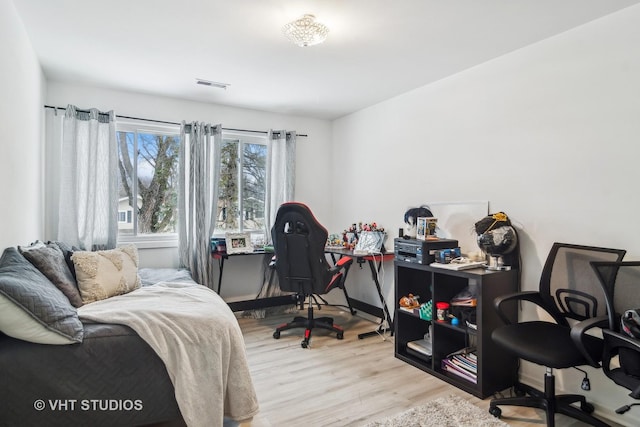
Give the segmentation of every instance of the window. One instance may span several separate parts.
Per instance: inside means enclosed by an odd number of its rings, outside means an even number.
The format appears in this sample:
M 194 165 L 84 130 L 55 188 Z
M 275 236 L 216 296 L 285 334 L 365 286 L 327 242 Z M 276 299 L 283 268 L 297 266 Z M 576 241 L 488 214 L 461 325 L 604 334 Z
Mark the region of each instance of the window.
M 177 188 L 180 135 L 179 126 L 159 126 L 141 125 L 131 122 L 117 122 L 117 136 L 119 160 L 120 197 L 118 211 L 119 239 L 152 240 L 177 237 Z M 266 188 L 267 137 L 241 133 L 223 132 L 223 140 L 220 152 L 220 173 L 217 217 L 215 235 L 223 235 L 227 232 L 264 232 L 264 204 Z
M 177 179 L 180 133 L 179 126 L 152 126 L 118 122 L 116 134 L 119 158 L 120 197 L 118 211 L 119 238 L 133 237 L 137 238 L 166 236 L 175 238 L 177 219 Z
M 226 232 L 238 232 L 264 231 L 264 206 L 266 183 L 267 137 L 235 133 L 223 132 L 223 141 L 221 149 L 219 190 L 218 199 L 218 214 L 215 233 L 220 235 Z

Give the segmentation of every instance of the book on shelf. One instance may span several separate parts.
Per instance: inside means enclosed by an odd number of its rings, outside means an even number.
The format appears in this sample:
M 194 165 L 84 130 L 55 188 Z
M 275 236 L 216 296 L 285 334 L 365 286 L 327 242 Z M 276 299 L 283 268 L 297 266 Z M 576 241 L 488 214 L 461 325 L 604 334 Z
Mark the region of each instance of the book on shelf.
M 477 375 L 463 369 L 459 366 L 455 364 L 452 360 L 448 359 L 443 359 L 441 365 L 443 370 L 456 376 L 464 379 L 475 384 L 477 383 Z
M 476 367 L 477 367 L 477 356 L 473 353 L 466 354 L 462 353 L 464 354 L 457 354 L 452 356 L 452 358 Z
M 450 359 L 456 357 L 466 360 L 471 363 L 477 364 L 476 347 L 467 347 L 449 354 L 445 357 Z
M 455 355 L 457 356 L 453 356 L 450 360 L 455 364 L 466 371 L 467 371 L 473 374 L 477 374 L 477 364 L 468 359 L 463 356 L 459 355 Z

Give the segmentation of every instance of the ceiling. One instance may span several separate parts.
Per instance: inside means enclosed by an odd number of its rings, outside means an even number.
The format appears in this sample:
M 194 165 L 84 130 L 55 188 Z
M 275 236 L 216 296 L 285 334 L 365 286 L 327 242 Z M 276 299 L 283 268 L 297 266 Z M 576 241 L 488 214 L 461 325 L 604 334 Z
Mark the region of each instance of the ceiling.
M 112 0 L 105 2 L 78 0 L 13 0 L 48 80 L 67 82 L 324 119 L 334 119 L 443 78 L 634 4 L 640 0 L 259 0 Z M 306 13 L 312 13 L 331 30 L 324 44 L 303 48 L 293 45 L 282 34 L 281 27 Z M 231 84 L 227 90 L 196 85 L 196 78 Z

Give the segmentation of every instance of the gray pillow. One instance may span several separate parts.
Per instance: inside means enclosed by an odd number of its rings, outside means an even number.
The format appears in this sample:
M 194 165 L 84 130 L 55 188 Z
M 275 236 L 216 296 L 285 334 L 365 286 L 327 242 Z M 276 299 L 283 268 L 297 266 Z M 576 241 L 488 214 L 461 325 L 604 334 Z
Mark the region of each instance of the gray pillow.
M 57 241 L 49 241 L 48 244 L 56 244 L 61 250 L 64 256 L 65 261 L 68 267 L 72 274 L 74 281 L 77 280 L 75 271 L 75 267 L 73 261 L 72 262 L 71 257 L 74 251 L 81 250 L 75 246 L 71 246 L 65 242 Z M 76 285 L 77 287 L 77 282 Z
M 75 309 L 64 294 L 54 285 L 15 248 L 6 248 L 0 259 L 0 294 L 5 305 L 5 312 L 17 313 L 22 321 L 18 322 L 14 318 L 0 317 L 0 330 L 10 336 L 28 341 L 51 344 L 68 344 L 82 341 L 84 331 Z M 32 332 L 36 328 L 46 332 L 46 336 L 39 334 L 36 338 Z M 6 310 L 6 304 L 10 305 L 11 310 Z
M 76 281 L 73 276 L 66 263 L 64 255 L 59 246 L 53 243 L 50 243 L 43 247 L 29 250 L 21 253 L 30 262 L 56 286 L 69 300 L 74 307 L 81 307 L 83 303 Z

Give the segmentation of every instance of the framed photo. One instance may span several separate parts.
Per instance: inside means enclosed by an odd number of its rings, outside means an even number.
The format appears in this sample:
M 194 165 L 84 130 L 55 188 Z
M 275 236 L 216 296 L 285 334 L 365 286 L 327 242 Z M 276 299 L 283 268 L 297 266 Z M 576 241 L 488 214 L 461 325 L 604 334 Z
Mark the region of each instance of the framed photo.
M 435 232 L 437 224 L 437 218 L 433 217 L 418 217 L 416 220 L 416 239 L 420 240 L 424 240 L 431 239 L 435 238 Z
M 226 233 L 225 236 L 226 246 L 226 250 L 227 254 L 249 253 L 253 252 L 253 248 L 250 233 Z

